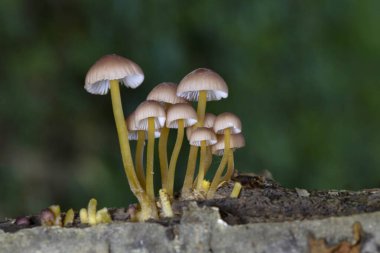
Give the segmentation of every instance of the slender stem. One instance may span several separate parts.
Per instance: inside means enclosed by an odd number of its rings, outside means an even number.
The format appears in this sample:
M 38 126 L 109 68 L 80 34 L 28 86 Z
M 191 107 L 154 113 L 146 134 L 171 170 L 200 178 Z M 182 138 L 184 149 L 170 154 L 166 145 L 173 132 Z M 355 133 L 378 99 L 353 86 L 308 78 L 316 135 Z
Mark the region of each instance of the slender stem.
M 207 91 L 200 91 L 199 93 L 198 102 L 197 113 L 198 121 L 197 125 L 201 127 L 204 125 L 204 121 L 206 108 L 207 98 Z
M 224 153 L 220 164 L 217 170 L 213 179 L 209 190 L 207 194 L 207 199 L 211 199 L 216 191 L 218 186 L 221 181 L 222 177 L 221 177 L 226 166 L 228 161 L 230 148 L 230 129 L 226 129 L 224 135 Z
M 178 129 L 176 142 L 171 156 L 169 167 L 167 178 L 167 192 L 169 196 L 173 196 L 174 188 L 174 182 L 176 165 L 183 141 L 184 133 L 184 120 L 179 118 L 178 123 Z
M 205 169 L 206 147 L 206 141 L 201 141 L 200 161 L 198 176 L 196 188 L 199 191 L 203 190 L 202 189 L 202 184 L 205 174 Z
M 193 182 L 195 172 L 197 156 L 198 151 L 198 147 L 196 146 L 190 146 L 189 157 L 187 165 L 187 167 L 184 182 L 184 184 L 181 191 L 183 196 L 184 195 L 189 194 L 191 190 Z
M 154 134 L 155 128 L 155 121 L 154 117 L 149 117 L 148 120 L 148 139 L 147 154 L 147 158 L 146 179 L 146 191 L 149 197 L 153 200 L 154 200 L 154 176 L 153 178 L 154 173 L 153 169 L 154 163 L 154 148 L 155 138 Z
M 208 171 L 211 166 L 212 162 L 212 155 L 211 146 L 207 146 L 206 149 L 205 167 L 205 177 Z M 197 176 L 194 181 L 194 183 L 193 185 L 197 186 L 196 185 L 198 179 L 198 176 Z
M 168 167 L 167 148 L 167 144 L 168 140 L 169 132 L 170 129 L 165 126 L 161 129 L 161 134 L 159 140 L 159 145 L 158 143 L 159 149 L 158 148 L 160 168 L 162 188 L 167 189 L 167 175 Z
M 230 198 L 237 198 L 239 196 L 242 186 L 239 182 L 236 182 L 234 185 L 233 189 L 230 195 Z
M 225 174 L 222 178 L 221 180 L 222 182 L 225 181 L 229 181 L 231 178 L 233 174 L 234 170 L 234 152 L 231 150 L 230 149 L 229 155 L 227 168 L 227 172 Z
M 189 151 L 189 155 L 184 183 L 183 187 L 182 188 L 182 194 L 185 195 L 189 193 L 192 187 L 197 157 L 198 151 L 198 147 L 196 146 L 191 146 Z M 193 125 L 194 130 L 198 127 L 200 127 L 204 125 L 204 121 L 206 108 L 207 98 L 207 91 L 201 91 L 200 90 L 198 99 L 197 114 L 198 122 L 194 127 Z
M 120 92 L 119 84 L 117 80 L 110 80 L 111 92 L 111 96 L 114 116 L 118 135 L 121 152 L 124 168 L 125 172 L 131 188 L 132 192 L 136 195 L 140 192 L 144 191 L 138 181 L 137 176 L 134 169 L 128 137 L 128 131 L 124 121 L 124 116 L 122 107 L 121 103 Z
M 143 157 L 145 141 L 145 131 L 143 130 L 138 130 L 137 132 L 138 138 L 136 148 L 135 160 L 137 176 L 139 181 L 143 188 L 145 188 L 146 184 L 145 177 L 143 162 Z
M 144 190 L 139 182 L 134 168 L 128 137 L 128 131 L 124 120 L 124 115 L 121 102 L 120 91 L 118 80 L 110 80 L 111 97 L 114 117 L 118 135 L 122 158 L 124 168 L 131 190 L 137 198 L 140 204 L 143 211 L 144 211 L 143 220 L 151 218 L 157 218 L 158 216 L 156 207 L 153 201 L 149 200 Z

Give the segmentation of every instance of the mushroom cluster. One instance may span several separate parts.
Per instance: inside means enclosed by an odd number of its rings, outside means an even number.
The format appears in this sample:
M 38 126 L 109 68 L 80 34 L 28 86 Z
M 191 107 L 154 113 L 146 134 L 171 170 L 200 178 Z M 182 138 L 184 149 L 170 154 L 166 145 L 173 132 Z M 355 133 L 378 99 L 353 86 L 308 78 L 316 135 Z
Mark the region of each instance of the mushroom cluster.
M 99 59 L 88 71 L 85 82 L 85 89 L 91 94 L 106 95 L 110 89 L 112 105 L 124 169 L 131 189 L 139 203 L 139 209 L 135 219 L 140 221 L 159 218 L 157 206 L 161 208 L 162 216 L 168 217 L 173 216 L 170 203 L 174 198 L 174 182 L 178 159 L 186 135 L 190 146 L 186 171 L 181 193 L 181 198 L 186 199 L 196 198 L 205 199 L 212 199 L 220 183 L 231 180 L 234 169 L 234 150 L 243 147 L 245 143 L 241 131 L 241 120 L 231 112 L 226 112 L 216 116 L 210 113 L 206 113 L 207 102 L 228 97 L 228 88 L 222 77 L 210 69 L 200 68 L 193 71 L 184 77 L 178 85 L 170 82 L 163 82 L 154 87 L 145 100 L 125 119 L 120 94 L 120 84 L 132 88 L 138 87 L 144 81 L 144 74 L 140 67 L 132 61 L 117 55 L 106 55 Z M 158 156 L 160 168 L 161 184 L 159 195 L 160 202 L 156 202 L 154 190 L 154 177 L 155 141 L 158 137 Z M 205 180 L 205 176 L 212 163 L 212 155 L 223 156 L 211 183 Z M 173 129 L 177 130 L 175 143 L 169 161 L 167 145 L 169 134 Z M 130 140 L 137 140 L 134 158 L 131 153 Z M 193 108 L 191 102 L 197 102 L 197 110 Z M 200 152 L 199 165 L 197 170 L 198 153 Z M 147 142 L 146 155 L 144 156 L 145 142 Z M 233 197 L 237 196 L 238 192 L 234 191 Z

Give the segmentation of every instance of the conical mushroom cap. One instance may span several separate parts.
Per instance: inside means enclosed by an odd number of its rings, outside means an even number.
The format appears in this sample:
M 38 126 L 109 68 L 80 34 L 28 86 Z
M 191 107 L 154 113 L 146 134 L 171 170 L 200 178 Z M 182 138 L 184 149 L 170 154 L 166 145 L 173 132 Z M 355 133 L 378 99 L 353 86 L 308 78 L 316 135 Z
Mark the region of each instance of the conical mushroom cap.
M 139 105 L 135 111 L 135 119 L 136 127 L 139 129 L 143 130 L 147 130 L 148 128 L 148 118 L 154 118 L 155 122 L 155 129 L 159 129 L 163 127 L 165 123 L 166 118 L 166 114 L 164 109 L 162 105 L 158 102 L 154 101 L 144 101 Z
M 205 116 L 204 120 L 204 124 L 203 127 L 208 128 L 213 128 L 216 117 L 214 114 L 210 113 L 206 113 Z M 191 136 L 193 130 L 195 130 L 191 127 L 188 127 L 186 130 L 186 136 L 189 141 Z
M 182 119 L 183 121 L 184 119 L 184 127 L 189 127 L 197 123 L 197 115 L 193 107 L 187 103 L 181 103 L 177 104 L 171 105 L 167 111 L 166 126 L 169 128 L 178 128 L 178 120 Z
M 201 142 L 204 141 L 206 141 L 206 145 L 209 146 L 209 145 L 213 145 L 217 142 L 217 138 L 215 134 L 212 130 L 208 128 L 200 127 L 193 131 L 193 132 L 191 135 L 190 141 L 190 145 L 197 146 L 201 146 Z
M 235 149 L 241 148 L 245 146 L 245 141 L 244 137 L 241 133 L 239 134 L 235 134 L 230 136 L 230 148 L 233 150 L 237 150 Z M 221 156 L 224 154 L 224 146 L 225 148 L 224 141 L 224 135 L 220 135 L 217 137 L 217 141 L 218 140 L 216 144 L 212 146 L 212 152 L 214 155 Z
M 232 134 L 236 134 L 241 132 L 242 128 L 241 122 L 239 118 L 234 114 L 229 112 L 225 112 L 220 114 L 216 117 L 214 124 L 214 127 L 213 127 L 216 134 L 222 134 L 224 133 L 226 129 L 230 129 L 231 133 Z
M 102 57 L 93 65 L 91 67 L 87 73 L 85 80 L 85 85 L 84 87 L 89 93 L 102 95 L 107 94 L 110 87 L 110 80 L 118 80 L 127 87 L 136 88 L 142 83 L 144 79 L 144 75 L 142 70 L 137 64 L 130 60 L 126 58 L 119 56 L 115 54 L 107 55 Z
M 146 100 L 151 100 L 169 104 L 186 103 L 187 101 L 183 98 L 177 96 L 176 94 L 177 90 L 177 86 L 175 83 L 169 82 L 164 82 L 159 84 L 152 89 L 148 95 Z
M 215 72 L 211 70 L 204 68 L 200 68 L 193 71 L 184 77 L 179 84 L 177 90 L 177 96 L 182 97 L 190 101 L 198 101 L 199 91 L 207 91 L 207 101 L 215 100 L 219 100 L 228 97 L 228 89 L 227 85 L 221 76 Z
M 132 112 L 126 119 L 126 123 L 128 131 L 128 139 L 131 140 L 138 140 L 138 133 L 139 129 L 136 127 L 135 118 L 135 112 Z M 156 129 L 154 134 L 155 136 L 155 138 L 159 138 L 161 134 L 160 130 L 158 129 Z M 146 140 L 148 138 L 148 134 L 147 131 L 143 130 L 145 133 L 144 135 Z

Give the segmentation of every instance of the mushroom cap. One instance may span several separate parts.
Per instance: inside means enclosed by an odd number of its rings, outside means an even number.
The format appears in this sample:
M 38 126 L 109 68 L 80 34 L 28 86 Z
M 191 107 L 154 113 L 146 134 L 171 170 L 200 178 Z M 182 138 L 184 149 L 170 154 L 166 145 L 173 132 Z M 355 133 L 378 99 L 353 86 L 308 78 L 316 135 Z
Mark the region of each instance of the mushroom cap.
M 216 134 L 224 134 L 224 133 L 226 129 L 230 129 L 231 133 L 232 134 L 236 134 L 241 132 L 242 128 L 241 122 L 239 118 L 234 114 L 229 112 L 225 112 L 218 115 L 215 120 L 213 128 Z
M 217 138 L 215 134 L 212 130 L 212 129 L 201 127 L 196 129 L 195 129 L 191 135 L 190 141 L 190 145 L 197 146 L 201 146 L 201 142 L 204 141 L 206 141 L 206 146 L 213 145 L 217 142 Z
M 237 150 L 235 149 L 241 148 L 245 146 L 245 141 L 244 137 L 240 132 L 239 134 L 235 134 L 230 136 L 230 148 L 233 150 Z M 216 144 L 212 146 L 212 152 L 214 155 L 221 156 L 224 154 L 224 146 L 225 148 L 224 141 L 224 135 L 220 135 L 217 137 L 217 141 L 218 140 Z
M 167 111 L 166 126 L 169 128 L 178 128 L 178 120 L 183 119 L 184 121 L 184 127 L 188 127 L 193 125 L 197 123 L 197 114 L 194 109 L 190 104 L 186 103 L 179 103 L 177 104 L 171 105 Z
M 214 114 L 210 113 L 205 113 L 204 123 L 203 127 L 208 128 L 213 128 L 216 117 Z M 188 140 L 190 140 L 191 135 L 193 130 L 193 128 L 189 127 L 186 130 L 186 135 Z
M 182 97 L 190 101 L 198 101 L 199 91 L 207 91 L 207 101 L 215 100 L 219 100 L 222 98 L 228 98 L 228 89 L 227 85 L 221 76 L 215 72 L 211 70 L 204 68 L 198 68 L 187 75 L 182 79 L 178 86 L 177 91 L 177 96 Z
M 159 84 L 152 89 L 148 95 L 146 100 L 152 100 L 157 101 L 163 103 L 173 104 L 182 103 L 186 103 L 187 101 L 183 98 L 177 96 L 176 94 L 177 90 L 177 86 L 175 83 L 169 82 L 164 82 Z
M 144 101 L 139 105 L 135 111 L 135 123 L 137 128 L 141 130 L 147 130 L 148 128 L 148 118 L 154 118 L 155 124 L 154 128 L 157 129 L 161 128 L 165 125 L 166 115 L 165 111 L 163 107 L 159 102 L 155 101 Z
M 144 80 L 144 76 L 143 72 L 139 66 L 132 61 L 128 59 L 115 54 L 107 55 L 102 57 L 91 66 L 86 75 L 84 88 L 90 93 L 95 94 L 103 95 L 107 94 L 110 87 L 110 80 L 118 80 L 127 87 L 135 88 L 139 86 Z
M 138 130 L 140 130 L 136 127 L 135 118 L 135 112 L 132 112 L 126 119 L 126 123 L 128 131 L 128 139 L 131 140 L 138 140 Z M 161 133 L 158 128 L 155 131 L 155 138 L 159 138 L 161 134 Z M 149 138 L 148 137 L 148 135 L 147 131 L 143 130 L 145 131 L 145 139 Z

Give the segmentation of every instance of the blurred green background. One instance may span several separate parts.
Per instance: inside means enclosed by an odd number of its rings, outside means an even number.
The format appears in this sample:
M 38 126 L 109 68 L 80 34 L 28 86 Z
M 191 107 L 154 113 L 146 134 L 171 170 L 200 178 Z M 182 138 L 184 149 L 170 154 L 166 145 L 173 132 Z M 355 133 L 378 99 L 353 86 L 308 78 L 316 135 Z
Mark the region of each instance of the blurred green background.
M 0 216 L 12 216 L 35 213 L 51 204 L 58 203 L 64 209 L 85 207 L 90 197 L 97 197 L 100 206 L 126 206 L 133 201 L 123 172 L 109 96 L 92 96 L 83 89 L 85 75 L 90 66 L 103 54 L 116 53 L 132 59 L 142 67 L 146 76 L 145 82 L 136 90 L 122 88 L 125 113 L 130 113 L 155 85 L 163 81 L 179 82 L 188 72 L 199 67 L 208 67 L 221 74 L 229 85 L 231 95 L 225 100 L 209 103 L 208 110 L 217 114 L 226 111 L 234 112 L 242 118 L 247 146 L 236 153 L 236 169 L 247 172 L 271 171 L 275 179 L 285 186 L 323 189 L 328 188 L 356 189 L 378 187 L 380 183 L 380 84 L 379 80 L 380 54 L 380 1 L 188 1 L 131 1 L 121 0 L 103 1 L 81 0 L 1 0 L 0 8 Z M 183 170 L 187 153 L 183 151 L 179 170 Z M 183 181 L 178 173 L 178 185 Z

